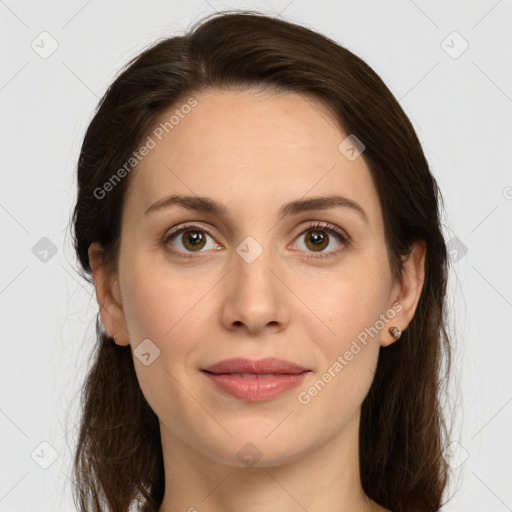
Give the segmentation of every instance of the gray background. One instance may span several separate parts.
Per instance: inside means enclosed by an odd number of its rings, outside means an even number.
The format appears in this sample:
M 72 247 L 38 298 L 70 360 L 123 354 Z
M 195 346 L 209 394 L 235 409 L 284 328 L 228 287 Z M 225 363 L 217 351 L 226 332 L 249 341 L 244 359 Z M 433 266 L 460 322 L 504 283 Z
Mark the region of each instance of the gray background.
M 74 511 L 69 490 L 71 453 L 76 437 L 77 399 L 94 338 L 94 314 L 98 311 L 92 287 L 79 278 L 67 228 L 75 196 L 75 166 L 83 135 L 99 99 L 124 64 L 157 38 L 179 34 L 205 13 L 226 8 L 251 8 L 281 16 L 319 31 L 349 48 L 373 67 L 397 97 L 415 127 L 445 200 L 443 222 L 452 257 L 449 304 L 455 351 L 454 377 L 449 389 L 457 404 L 449 458 L 453 467 L 452 499 L 443 511 L 512 511 L 512 379 L 511 374 L 512 262 L 512 175 L 510 163 L 512 104 L 512 0 L 464 1 L 303 1 L 247 2 L 183 1 L 125 2 L 109 0 L 28 2 L 0 1 L 0 33 L 2 60 L 0 80 L 1 150 L 0 226 L 2 231 L 0 278 L 1 351 L 0 364 L 0 511 Z

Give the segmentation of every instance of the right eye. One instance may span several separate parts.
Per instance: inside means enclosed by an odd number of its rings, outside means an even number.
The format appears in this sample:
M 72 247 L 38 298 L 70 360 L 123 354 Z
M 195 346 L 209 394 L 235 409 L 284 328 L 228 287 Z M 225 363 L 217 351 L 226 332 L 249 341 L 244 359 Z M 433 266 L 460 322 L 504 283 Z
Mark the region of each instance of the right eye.
M 171 251 L 175 252 L 178 256 L 189 257 L 187 258 L 194 257 L 192 253 L 204 252 L 202 249 L 206 248 L 215 250 L 220 248 L 220 245 L 215 242 L 211 234 L 204 227 L 193 224 L 189 224 L 180 227 L 164 236 L 163 242 L 166 247 L 170 245 L 172 247 Z M 210 247 L 206 247 L 208 243 L 207 238 L 211 238 Z

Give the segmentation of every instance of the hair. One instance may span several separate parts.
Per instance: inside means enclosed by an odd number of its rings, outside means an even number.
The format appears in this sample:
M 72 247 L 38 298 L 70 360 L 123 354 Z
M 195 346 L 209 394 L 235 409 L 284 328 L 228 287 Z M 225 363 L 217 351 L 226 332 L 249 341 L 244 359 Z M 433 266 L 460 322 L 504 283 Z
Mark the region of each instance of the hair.
M 447 252 L 440 225 L 441 195 L 410 120 L 379 76 L 360 58 L 331 39 L 302 26 L 253 11 L 226 11 L 205 17 L 183 35 L 159 40 L 128 62 L 101 99 L 83 140 L 77 167 L 78 195 L 73 214 L 73 242 L 83 277 L 92 283 L 88 249 L 95 240 L 103 246 L 105 262 L 112 270 L 117 268 L 123 202 L 131 174 L 118 181 L 101 200 L 97 191 L 127 162 L 161 116 L 190 96 L 211 90 L 256 88 L 315 97 L 327 107 L 346 134 L 353 134 L 366 145 L 362 155 L 369 168 L 380 199 L 390 268 L 394 277 L 401 278 L 403 258 L 409 256 L 412 242 L 423 240 L 426 244 L 425 275 L 416 313 L 398 341 L 381 349 L 374 380 L 362 404 L 359 441 L 360 475 L 364 492 L 374 501 L 394 511 L 437 511 L 443 505 L 443 494 L 448 481 L 448 465 L 443 455 L 447 428 L 439 397 L 451 367 L 451 351 L 446 318 Z M 81 397 L 82 414 L 74 462 L 74 498 L 81 511 L 127 511 L 137 498 L 146 512 L 157 512 L 164 496 L 164 466 L 158 418 L 145 400 L 137 380 L 130 346 L 117 346 L 102 329 L 96 316 L 97 343 Z

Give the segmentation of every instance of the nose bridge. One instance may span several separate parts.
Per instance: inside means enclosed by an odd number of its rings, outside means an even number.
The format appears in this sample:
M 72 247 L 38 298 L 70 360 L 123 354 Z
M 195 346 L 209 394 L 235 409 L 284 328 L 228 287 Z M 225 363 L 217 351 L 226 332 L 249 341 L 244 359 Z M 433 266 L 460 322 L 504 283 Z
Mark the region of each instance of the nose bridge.
M 270 241 L 270 236 L 258 236 L 259 241 L 253 236 L 249 235 L 240 242 L 235 250 L 234 260 L 236 285 L 240 288 L 244 288 L 254 294 L 274 292 L 274 283 L 275 277 L 269 269 L 275 266 L 275 258 Z

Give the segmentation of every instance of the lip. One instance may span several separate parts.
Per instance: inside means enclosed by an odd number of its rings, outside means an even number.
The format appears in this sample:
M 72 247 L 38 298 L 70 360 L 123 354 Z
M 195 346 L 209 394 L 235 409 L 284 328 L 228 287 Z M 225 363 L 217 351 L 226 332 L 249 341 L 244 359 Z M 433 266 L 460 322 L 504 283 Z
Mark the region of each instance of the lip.
M 298 374 L 309 370 L 296 364 L 282 359 L 271 357 L 258 360 L 253 360 L 242 358 L 234 358 L 221 361 L 205 368 L 203 370 L 211 373 L 218 374 L 250 373 L 257 374 Z
M 255 402 L 269 400 L 283 394 L 299 385 L 310 371 L 294 363 L 276 358 L 268 358 L 257 360 L 252 360 L 241 358 L 233 358 L 216 363 L 203 369 L 203 373 L 221 390 L 238 399 Z

